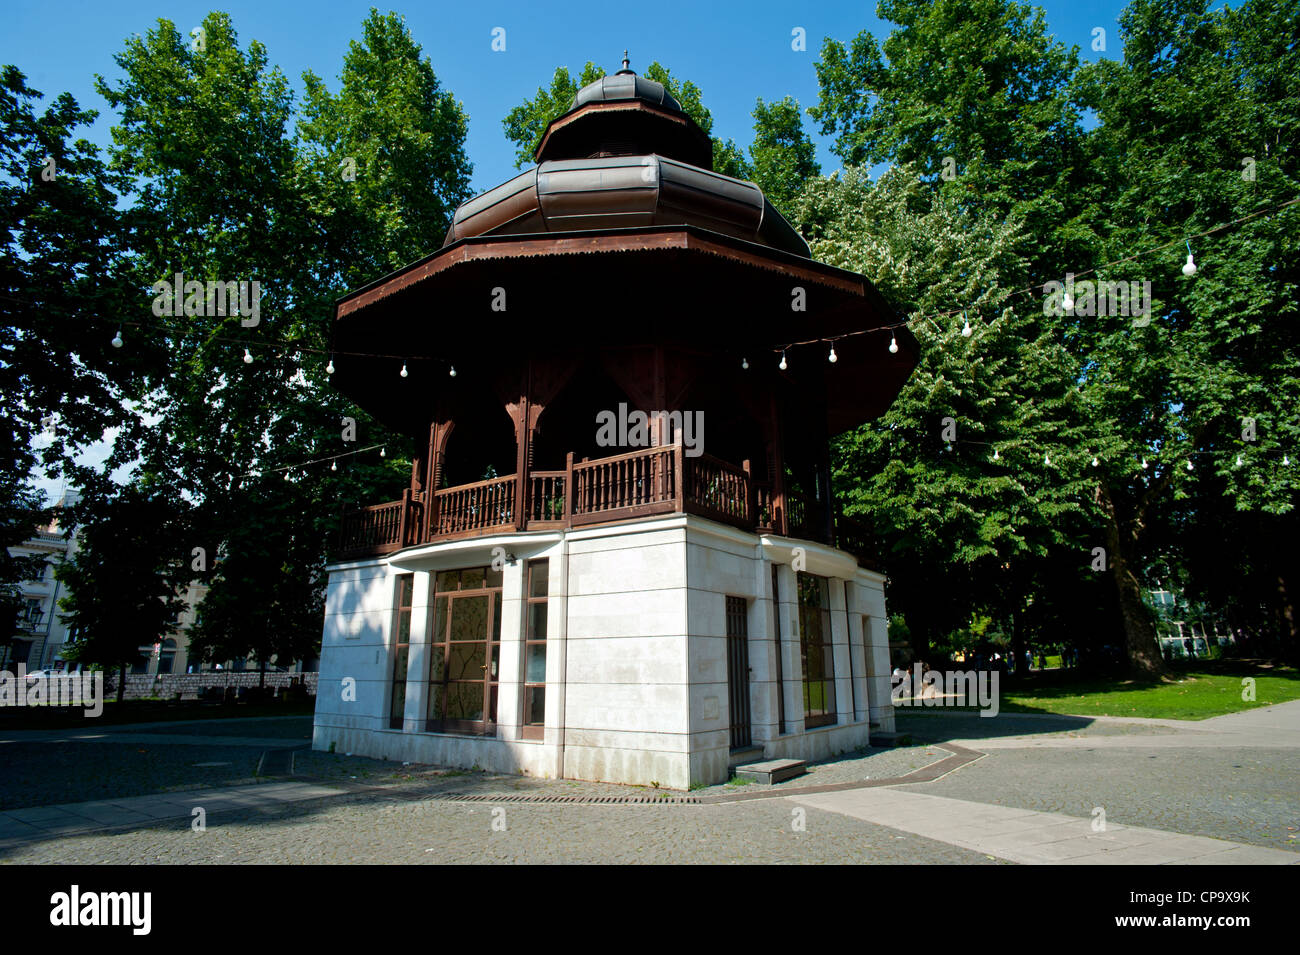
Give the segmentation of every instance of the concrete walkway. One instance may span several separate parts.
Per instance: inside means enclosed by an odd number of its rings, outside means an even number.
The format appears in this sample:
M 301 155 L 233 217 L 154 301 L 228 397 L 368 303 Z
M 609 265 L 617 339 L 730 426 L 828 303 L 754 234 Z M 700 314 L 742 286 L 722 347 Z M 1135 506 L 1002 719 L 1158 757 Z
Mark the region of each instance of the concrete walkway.
M 1300 865 L 1300 854 L 1221 840 L 1107 823 L 1104 832 L 1093 832 L 1093 820 L 1056 813 L 1030 811 L 885 788 L 786 796 L 791 803 L 848 816 L 1021 864 L 1199 864 Z
M 995 719 L 982 719 L 975 713 L 935 710 L 914 720 L 910 727 L 920 736 L 925 736 L 924 726 L 927 719 L 959 720 L 973 731 L 968 736 L 962 735 L 964 730 L 944 735 L 944 739 L 979 751 L 1028 748 L 1186 748 L 1253 747 L 1289 749 L 1300 748 L 1300 700 L 1197 721 L 1114 717 L 1078 717 L 1007 713 Z M 1087 732 L 1090 725 L 1105 726 L 1157 727 L 1166 732 L 1107 735 Z M 1033 730 L 1034 720 L 1081 720 L 1077 729 L 1046 732 Z M 1001 720 L 1001 726 L 1023 722 L 1026 732 L 1015 735 L 980 735 L 979 730 L 992 730 Z
M 296 782 L 273 783 L 194 790 L 108 800 L 26 808 L 0 812 L 0 848 L 32 841 L 90 834 L 99 831 L 148 825 L 171 819 L 184 819 L 187 827 L 195 808 L 201 808 L 208 814 L 225 810 L 256 808 L 344 794 L 349 790 Z

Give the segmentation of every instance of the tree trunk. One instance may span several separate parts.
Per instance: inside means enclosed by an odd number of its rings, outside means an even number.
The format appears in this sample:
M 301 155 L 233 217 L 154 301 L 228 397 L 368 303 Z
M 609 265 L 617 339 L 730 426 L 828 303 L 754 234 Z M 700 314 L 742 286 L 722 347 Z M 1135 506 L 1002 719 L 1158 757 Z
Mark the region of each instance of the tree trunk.
M 1143 586 L 1127 557 L 1123 542 L 1120 519 L 1108 489 L 1104 483 L 1098 488 L 1098 499 L 1108 518 L 1105 525 L 1106 563 L 1117 591 L 1119 608 L 1124 631 L 1126 656 L 1129 667 L 1139 675 L 1151 679 L 1161 678 L 1168 673 L 1151 618 L 1143 599 Z
M 1026 671 L 1025 660 L 1025 642 L 1022 625 L 1014 608 L 1011 613 L 1011 647 L 1013 670 L 1014 675 L 1018 678 L 1024 676 Z

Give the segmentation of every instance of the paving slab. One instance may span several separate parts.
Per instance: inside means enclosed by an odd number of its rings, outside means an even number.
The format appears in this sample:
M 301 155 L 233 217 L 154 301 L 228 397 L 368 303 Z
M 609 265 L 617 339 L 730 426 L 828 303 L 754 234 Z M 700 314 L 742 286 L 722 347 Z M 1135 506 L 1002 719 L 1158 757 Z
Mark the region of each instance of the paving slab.
M 918 793 L 873 789 L 786 796 L 789 802 L 844 815 L 1022 864 L 1166 864 L 1202 861 L 1217 864 L 1300 864 L 1300 855 L 1286 851 L 1134 827 L 1116 827 L 1115 832 L 1093 832 L 1093 819 L 1048 812 L 1031 812 Z

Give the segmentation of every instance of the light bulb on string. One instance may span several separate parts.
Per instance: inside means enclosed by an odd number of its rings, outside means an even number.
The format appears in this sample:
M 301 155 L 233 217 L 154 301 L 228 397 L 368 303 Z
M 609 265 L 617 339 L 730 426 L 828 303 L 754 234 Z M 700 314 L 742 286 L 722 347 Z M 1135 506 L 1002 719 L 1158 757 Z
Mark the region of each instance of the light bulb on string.
M 454 366 L 450 366 L 449 373 L 449 377 L 456 377 L 457 375 L 456 370 Z
M 778 366 L 780 370 L 786 370 L 788 367 L 785 350 L 782 351 L 781 359 Z
M 749 364 L 746 358 L 742 358 L 742 370 L 748 370 Z
M 962 336 L 968 338 L 972 336 L 972 329 L 965 311 L 963 311 L 964 325 L 961 332 Z
M 335 370 L 331 355 L 330 359 L 325 369 L 327 376 L 332 376 Z
M 1285 466 L 1290 466 L 1291 463 L 1288 455 L 1284 454 L 1284 457 L 1282 463 Z
M 286 469 L 285 474 L 284 472 L 283 480 L 287 482 L 290 481 L 290 471 Z
M 1186 462 L 1186 467 L 1189 472 L 1194 470 L 1193 463 L 1191 459 Z
M 1197 271 L 1197 267 L 1194 261 L 1192 252 L 1190 248 L 1190 243 L 1187 242 L 1188 255 L 1185 263 L 1182 267 L 1182 273 L 1189 277 L 1195 275 Z
M 1063 298 L 1062 303 L 1063 308 L 1068 312 L 1074 308 L 1075 304 L 1075 300 L 1069 291 L 1066 291 Z
M 1099 459 L 1094 455 L 1091 462 L 1091 466 L 1095 468 L 1099 466 Z
M 331 471 L 336 473 L 337 469 L 337 463 L 336 461 L 332 461 L 331 466 Z
M 111 345 L 115 348 L 122 348 L 124 341 L 119 328 L 111 342 Z
M 828 360 L 831 363 L 835 363 L 838 359 L 834 348 L 834 344 L 832 341 L 831 345 Z
M 1236 458 L 1236 466 L 1241 466 L 1243 463 L 1243 458 L 1239 453 Z
M 409 374 L 405 363 L 404 362 L 399 373 L 402 378 L 408 378 Z
M 253 363 L 254 359 L 252 355 L 250 350 L 246 347 L 244 355 L 243 360 L 245 364 L 249 364 Z
M 1141 462 L 1141 469 L 1144 470 L 1148 469 L 1148 463 L 1144 456 Z
M 380 458 L 386 458 L 386 448 L 381 448 Z
M 1045 466 L 1051 466 L 1050 454 L 1045 452 L 1044 461 Z
M 999 460 L 1000 456 L 998 451 L 999 450 L 995 448 L 992 455 L 992 460 Z
M 891 334 L 891 341 L 889 347 L 889 352 L 892 354 L 897 354 L 899 350 L 899 346 L 898 345 L 895 337 Z

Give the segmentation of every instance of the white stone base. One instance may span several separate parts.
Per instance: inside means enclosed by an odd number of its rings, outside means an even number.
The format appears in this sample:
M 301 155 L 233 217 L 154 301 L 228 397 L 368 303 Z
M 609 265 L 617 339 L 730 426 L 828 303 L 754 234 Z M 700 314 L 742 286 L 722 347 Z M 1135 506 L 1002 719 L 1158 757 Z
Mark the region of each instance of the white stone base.
M 841 551 L 815 543 L 754 535 L 693 516 L 675 515 L 594 528 L 504 535 L 410 548 L 383 558 L 330 566 L 313 748 L 418 763 L 679 789 L 721 782 L 729 777 L 730 748 L 725 597 L 746 599 L 752 744 L 767 758 L 824 759 L 869 744 L 868 720 L 893 730 L 883 578 Z M 495 737 L 423 732 L 434 573 L 490 564 L 496 547 L 518 558 L 504 566 L 498 717 Z M 829 579 L 838 717 L 836 724 L 804 731 L 795 576 L 795 565 Z M 524 739 L 521 730 L 525 567 L 539 557 L 549 559 L 545 731 L 541 740 Z M 415 575 L 403 729 L 389 729 L 397 577 Z M 777 566 L 778 599 L 773 601 L 772 566 Z

